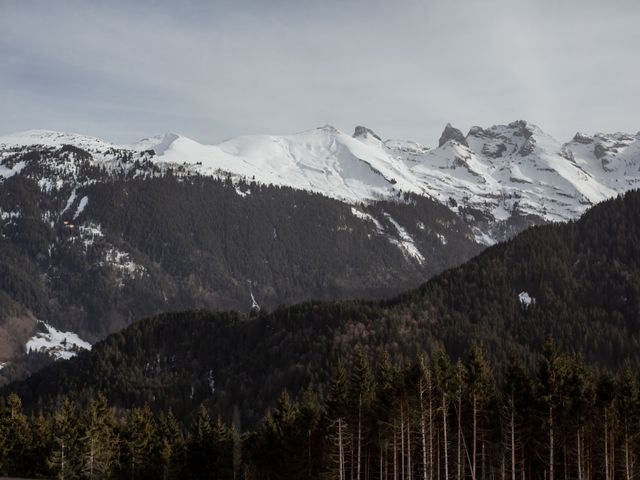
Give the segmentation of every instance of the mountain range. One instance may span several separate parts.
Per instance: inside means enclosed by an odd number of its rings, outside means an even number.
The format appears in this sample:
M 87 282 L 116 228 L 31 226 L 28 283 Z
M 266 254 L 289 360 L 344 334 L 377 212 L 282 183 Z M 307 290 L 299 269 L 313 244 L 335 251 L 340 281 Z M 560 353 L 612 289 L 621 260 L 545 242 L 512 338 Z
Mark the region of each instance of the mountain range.
M 475 256 L 488 246 L 506 240 L 532 225 L 576 219 L 594 204 L 633 188 L 640 182 L 640 136 L 622 133 L 589 135 L 579 134 L 562 145 L 535 125 L 520 121 L 488 128 L 474 127 L 466 134 L 447 124 L 436 148 L 410 141 L 384 140 L 370 129 L 358 126 L 352 136 L 327 126 L 287 136 L 256 135 L 236 138 L 208 146 L 177 134 L 166 134 L 121 146 L 85 135 L 37 130 L 0 137 L 0 365 L 4 380 L 24 376 L 54 357 L 66 357 L 141 317 L 170 310 L 204 308 L 266 311 L 305 300 L 370 299 L 391 297 Z

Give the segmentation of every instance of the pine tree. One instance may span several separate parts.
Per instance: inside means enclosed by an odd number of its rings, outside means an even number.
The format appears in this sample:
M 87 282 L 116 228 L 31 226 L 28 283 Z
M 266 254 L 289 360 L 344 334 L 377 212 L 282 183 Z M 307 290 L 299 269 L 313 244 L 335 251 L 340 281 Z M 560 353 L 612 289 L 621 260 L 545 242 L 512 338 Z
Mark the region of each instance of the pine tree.
M 449 410 L 451 398 L 450 388 L 451 384 L 451 365 L 449 357 L 441 350 L 437 350 L 433 360 L 430 364 L 436 392 L 436 394 L 439 398 L 438 405 L 440 420 L 442 440 L 442 460 L 444 473 L 443 480 L 449 480 L 449 426 Z
M 475 344 L 470 348 L 469 358 L 467 364 L 467 373 L 471 406 L 472 437 L 470 442 L 471 456 L 471 460 L 470 471 L 472 480 L 478 480 L 478 443 L 480 442 L 481 451 L 485 452 L 483 419 L 485 418 L 485 408 L 492 396 L 494 387 L 491 369 L 482 349 L 479 345 Z M 482 469 L 483 479 L 486 472 Z M 485 458 L 483 454 L 482 459 L 483 466 Z
M 147 479 L 157 478 L 158 474 L 159 446 L 157 442 L 157 433 L 152 413 L 149 406 L 145 405 L 144 407 L 134 409 L 131 413 L 126 426 L 126 439 L 124 447 L 126 454 L 126 466 L 127 476 L 130 480 Z
M 187 460 L 186 467 L 190 477 L 196 479 L 213 479 L 213 458 L 214 454 L 213 447 L 213 430 L 209 414 L 205 406 L 201 404 L 188 436 L 186 444 Z
M 104 395 L 99 394 L 96 398 L 92 399 L 84 412 L 81 422 L 81 431 L 79 440 L 80 446 L 79 450 L 80 470 L 83 476 L 90 480 L 110 477 L 115 467 L 119 449 L 118 441 L 114 431 L 115 427 L 115 420 Z
M 626 364 L 619 379 L 619 385 L 617 389 L 618 395 L 616 400 L 617 412 L 617 416 L 620 420 L 621 424 L 623 446 L 622 450 L 624 466 L 623 471 L 625 480 L 630 480 L 636 477 L 636 452 L 635 447 L 640 427 L 638 420 L 640 416 L 640 401 L 637 378 L 634 374 L 629 364 Z
M 158 429 L 160 445 L 160 475 L 163 480 L 167 480 L 180 477 L 184 469 L 186 444 L 179 425 L 171 410 L 167 414 L 163 413 L 159 416 L 158 425 Z
M 213 427 L 212 432 L 213 454 L 212 462 L 213 478 L 217 480 L 230 479 L 234 479 L 234 468 L 233 447 L 234 445 L 233 430 L 225 424 L 219 416 Z
M 76 477 L 79 471 L 78 456 L 78 436 L 77 413 L 75 406 L 68 398 L 64 398 L 61 406 L 56 412 L 53 419 L 53 445 L 48 460 L 48 464 L 51 471 L 58 480 L 63 480 Z
M 28 463 L 28 450 L 31 443 L 31 433 L 28 418 L 23 413 L 21 400 L 17 395 L 12 393 L 8 396 L 0 417 L 0 431 L 4 436 L 3 451 L 2 472 L 6 474 L 19 475 L 29 475 L 30 466 Z
M 352 433 L 356 443 L 355 462 L 355 480 L 361 480 L 363 477 L 364 463 L 368 444 L 367 439 L 370 438 L 372 429 L 368 422 L 373 401 L 374 386 L 371 370 L 367 359 L 362 350 L 358 349 L 356 352 L 349 383 L 350 422 L 354 429 Z

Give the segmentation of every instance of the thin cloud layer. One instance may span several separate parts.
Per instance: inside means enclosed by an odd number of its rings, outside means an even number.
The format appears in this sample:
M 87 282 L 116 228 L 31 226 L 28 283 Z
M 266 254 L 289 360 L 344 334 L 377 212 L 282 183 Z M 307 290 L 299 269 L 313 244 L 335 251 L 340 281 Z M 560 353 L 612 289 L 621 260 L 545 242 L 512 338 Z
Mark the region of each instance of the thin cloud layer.
M 640 45 L 640 7 L 634 2 L 553 2 L 549 1 L 321 2 L 231 2 L 17 1 L 4 1 L 0 24 L 0 134 L 34 128 L 77 131 L 124 143 L 159 132 L 177 131 L 203 142 L 216 142 L 232 136 L 253 133 L 288 133 L 328 123 L 350 132 L 355 124 L 365 124 L 387 138 L 408 138 L 434 145 L 445 123 L 451 122 L 464 130 L 473 125 L 488 125 L 523 118 L 540 125 L 560 140 L 567 140 L 576 131 L 639 131 L 640 65 L 636 46 Z

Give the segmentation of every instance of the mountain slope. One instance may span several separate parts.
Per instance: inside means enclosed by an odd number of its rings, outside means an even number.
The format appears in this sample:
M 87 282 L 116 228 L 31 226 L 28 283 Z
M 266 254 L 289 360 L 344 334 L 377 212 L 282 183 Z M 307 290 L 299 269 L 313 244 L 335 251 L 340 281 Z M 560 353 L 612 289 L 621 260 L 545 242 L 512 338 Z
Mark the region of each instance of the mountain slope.
M 49 131 L 32 131 L 0 138 L 0 151 L 40 144 L 50 146 L 73 145 L 92 153 L 96 164 L 108 169 L 128 169 L 116 161 L 118 152 L 154 166 L 161 172 L 169 169 L 209 176 L 225 175 L 315 192 L 350 203 L 367 202 L 373 199 L 397 197 L 398 192 L 409 192 L 433 198 L 465 217 L 483 242 L 492 243 L 509 237 L 526 226 L 547 221 L 564 221 L 576 218 L 593 204 L 640 185 L 640 144 L 638 134 L 597 134 L 591 137 L 579 133 L 569 142 L 561 144 L 536 126 L 523 121 L 488 128 L 472 127 L 466 136 L 449 124 L 445 129 L 437 147 L 432 149 L 414 142 L 395 140 L 384 141 L 370 129 L 358 126 L 352 136 L 328 126 L 286 136 L 258 135 L 239 137 L 214 145 L 204 145 L 175 133 L 149 138 L 128 146 L 117 146 L 91 137 Z M 15 171 L 4 166 L 4 176 L 11 175 Z
M 576 218 L 592 204 L 638 185 L 640 178 L 640 145 L 637 135 L 616 134 L 578 135 L 562 146 L 536 126 L 521 121 L 487 128 L 473 127 L 467 135 L 448 124 L 436 148 L 431 149 L 415 142 L 386 140 L 362 126 L 350 136 L 328 126 L 286 136 L 259 135 L 235 138 L 216 145 L 204 145 L 172 132 L 129 145 L 117 145 L 85 135 L 37 130 L 0 137 L 0 349 L 0 363 L 24 352 L 29 338 L 38 332 L 38 319 L 60 331 L 78 334 L 90 343 L 144 316 L 172 309 L 211 308 L 249 309 L 254 304 L 268 308 L 309 299 L 378 298 L 406 290 L 480 252 L 483 246 L 507 239 L 531 225 Z M 13 375 L 6 367 L 0 369 L 0 377 Z
M 386 348 L 396 359 L 411 358 L 421 349 L 430 353 L 441 345 L 453 356 L 462 355 L 475 340 L 484 343 L 492 360 L 504 360 L 510 350 L 533 362 L 547 334 L 553 335 L 564 351 L 581 351 L 588 362 L 603 367 L 618 368 L 625 357 L 638 367 L 640 361 L 640 192 L 634 191 L 593 208 L 577 222 L 536 227 L 503 244 L 491 248 L 465 264 L 440 275 L 418 288 L 387 302 L 350 301 L 325 303 L 314 302 L 279 308 L 272 313 L 250 316 L 232 312 L 216 313 L 202 311 L 167 314 L 141 321 L 95 345 L 92 351 L 40 371 L 25 382 L 13 384 L 4 391 L 18 391 L 30 405 L 45 404 L 71 391 L 80 396 L 103 389 L 115 403 L 125 406 L 149 402 L 158 407 L 171 407 L 180 415 L 189 416 L 200 402 L 206 402 L 229 418 L 236 409 L 247 424 L 256 421 L 284 387 L 297 394 L 310 383 L 323 384 L 336 359 L 360 345 L 370 354 Z
M 21 318 L 20 329 L 7 332 L 8 344 L 0 343 L 0 362 L 4 362 L 27 350 L 27 340 L 37 332 L 37 318 L 62 331 L 74 332 L 84 340 L 95 341 L 130 324 L 133 320 L 166 310 L 206 307 L 249 311 L 255 301 L 264 308 L 311 299 L 374 298 L 395 294 L 481 251 L 466 223 L 445 207 L 424 197 L 409 197 L 354 206 L 305 191 L 206 177 L 166 174 L 154 176 L 153 165 L 130 165 L 132 171 L 115 173 L 92 165 L 88 152 L 70 147 L 30 150 L 17 156 L 22 171 L 0 183 L 0 293 L 0 319 Z M 0 370 L 1 375 L 13 375 L 9 365 Z

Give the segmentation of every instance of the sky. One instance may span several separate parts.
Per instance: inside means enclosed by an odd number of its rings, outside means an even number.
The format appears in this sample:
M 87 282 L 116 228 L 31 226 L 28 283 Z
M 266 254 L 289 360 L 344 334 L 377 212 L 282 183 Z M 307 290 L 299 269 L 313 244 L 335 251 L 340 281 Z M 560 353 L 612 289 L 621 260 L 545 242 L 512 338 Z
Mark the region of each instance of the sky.
M 356 125 L 368 126 L 384 138 L 410 139 L 434 146 L 447 121 L 466 132 L 472 125 L 489 126 L 525 118 L 563 142 L 578 132 L 640 131 L 640 1 L 467 0 L 377 1 L 344 0 L 196 1 L 1 0 L 0 25 L 0 135 L 37 128 L 92 134 L 109 141 L 125 143 L 164 132 L 177 132 L 204 143 L 216 143 L 234 136 L 259 133 L 288 134 L 328 124 L 350 133 Z

